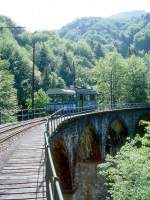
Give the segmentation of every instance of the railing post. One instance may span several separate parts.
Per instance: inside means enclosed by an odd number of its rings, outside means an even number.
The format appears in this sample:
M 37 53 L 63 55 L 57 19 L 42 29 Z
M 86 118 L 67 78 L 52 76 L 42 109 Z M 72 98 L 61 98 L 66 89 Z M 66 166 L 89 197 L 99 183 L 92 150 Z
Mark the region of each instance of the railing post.
M 53 119 L 52 121 L 53 133 L 55 130 L 55 119 Z
M 60 180 L 59 179 L 58 177 L 52 177 L 53 186 L 53 190 L 54 200 L 60 200 L 57 194 L 56 186 L 56 182 Z
M 61 122 L 61 114 L 59 117 L 59 125 Z
M 53 127 L 52 118 L 50 118 L 51 126 L 51 135 L 53 131 Z
M 21 117 L 22 115 L 21 121 L 23 121 L 23 108 L 21 111 Z
M 48 135 L 47 133 L 48 136 L 50 132 L 49 123 L 49 119 L 47 122 L 47 126 L 46 129 L 47 127 L 47 131 Z
M 49 181 L 50 177 L 49 170 L 50 168 L 49 163 L 48 148 L 46 142 L 46 137 L 45 139 L 45 164 L 46 178 L 46 194 L 47 200 L 52 200 L 50 198 L 50 194 Z M 47 136 L 47 133 L 46 134 Z
M 0 126 L 2 123 L 2 114 L 0 110 Z
M 28 121 L 29 119 L 29 108 L 27 111 Z

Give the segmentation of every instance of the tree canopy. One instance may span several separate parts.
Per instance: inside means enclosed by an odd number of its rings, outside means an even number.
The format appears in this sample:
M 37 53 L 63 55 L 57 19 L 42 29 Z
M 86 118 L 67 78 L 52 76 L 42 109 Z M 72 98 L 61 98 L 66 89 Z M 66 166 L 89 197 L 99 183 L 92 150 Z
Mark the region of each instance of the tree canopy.
M 107 198 L 108 199 L 119 200 L 148 200 L 150 195 L 150 169 L 149 171 L 150 161 L 149 157 L 150 149 L 150 143 L 149 139 L 150 131 L 150 122 L 146 122 L 148 126 L 147 127 L 145 131 L 145 135 L 143 137 L 137 136 L 133 139 L 128 139 L 128 140 L 115 157 L 113 157 L 109 155 L 106 157 L 106 161 L 104 164 L 100 164 L 99 168 L 99 172 L 100 174 L 105 176 L 107 180 L 108 193 Z
M 32 90 L 33 44 L 35 44 L 35 92 L 37 92 L 40 88 L 46 92 L 48 88 L 59 88 L 70 87 L 70 85 L 74 85 L 82 87 L 92 87 L 97 89 L 99 102 L 108 103 L 131 102 L 148 102 L 150 94 L 149 90 L 150 86 L 150 80 L 149 76 L 150 70 L 150 56 L 149 49 L 150 34 L 149 30 L 150 24 L 150 13 L 144 14 L 133 17 L 114 18 L 102 19 L 104 18 L 92 17 L 79 19 L 67 25 L 58 31 L 36 31 L 33 33 L 28 32 L 24 29 L 6 28 L 0 28 L 0 57 L 3 62 L 7 63 L 7 69 L 0 73 L 9 73 L 10 79 L 15 81 L 11 84 L 16 92 L 18 105 L 20 107 L 26 108 L 26 101 L 31 98 Z M 10 19 L 4 16 L 0 16 L 0 27 L 15 26 L 17 25 Z

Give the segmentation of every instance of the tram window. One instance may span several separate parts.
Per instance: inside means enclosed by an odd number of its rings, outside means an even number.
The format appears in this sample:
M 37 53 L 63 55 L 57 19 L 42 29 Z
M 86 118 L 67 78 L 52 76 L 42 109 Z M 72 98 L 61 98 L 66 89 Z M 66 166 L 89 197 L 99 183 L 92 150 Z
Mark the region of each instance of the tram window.
M 90 95 L 85 95 L 84 98 L 85 101 L 90 101 Z
M 87 100 L 90 101 L 91 100 L 90 96 L 92 95 L 87 95 Z
M 57 95 L 56 95 L 55 99 L 55 103 L 62 103 L 63 102 L 62 97 L 63 96 Z
M 73 94 L 71 97 L 70 95 L 70 100 L 73 101 L 75 100 L 75 96 Z
M 63 101 L 67 103 L 68 102 L 70 102 L 74 100 L 74 96 L 70 95 L 65 95 L 64 94 Z
M 95 95 L 93 94 L 91 95 L 90 96 L 90 100 L 93 101 L 95 100 Z
M 68 96 L 64 95 L 63 98 L 63 102 L 67 102 L 68 100 Z
M 80 94 L 80 100 L 83 100 L 83 94 Z
M 49 101 L 50 103 L 54 103 L 55 101 L 55 97 L 53 96 L 49 96 Z

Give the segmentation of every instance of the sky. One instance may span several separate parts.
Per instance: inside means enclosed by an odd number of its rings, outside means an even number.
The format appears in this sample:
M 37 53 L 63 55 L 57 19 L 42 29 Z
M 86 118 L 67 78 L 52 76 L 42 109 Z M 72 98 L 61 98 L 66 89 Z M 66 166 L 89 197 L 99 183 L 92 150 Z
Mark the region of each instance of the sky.
M 53 30 L 58 29 L 70 22 L 78 18 L 91 16 L 108 17 L 115 14 L 122 12 L 136 10 L 144 10 L 150 13 L 150 0 L 0 0 L 0 15 L 5 15 L 9 17 L 18 25 L 26 27 L 26 29 L 30 31 L 39 30 Z

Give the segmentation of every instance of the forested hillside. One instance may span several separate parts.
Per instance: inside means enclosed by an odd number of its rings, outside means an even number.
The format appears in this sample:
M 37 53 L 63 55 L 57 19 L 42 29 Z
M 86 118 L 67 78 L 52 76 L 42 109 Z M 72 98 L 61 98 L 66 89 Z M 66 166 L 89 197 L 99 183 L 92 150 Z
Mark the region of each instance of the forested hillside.
M 27 98 L 31 97 L 32 71 L 33 44 L 35 44 L 35 62 L 36 66 L 35 73 L 35 89 L 36 91 L 41 88 L 46 91 L 49 87 L 57 87 L 62 88 L 74 84 L 74 79 L 76 78 L 76 84 L 83 86 L 90 84 L 89 71 L 95 64 L 95 59 L 94 54 L 89 46 L 86 42 L 82 41 L 74 43 L 69 41 L 65 39 L 60 39 L 57 33 L 48 31 L 29 33 L 23 29 L 5 28 L 0 28 L 0 59 L 7 62 L 9 72 L 14 76 L 14 80 L 15 84 L 11 87 L 17 88 L 17 97 L 19 105 L 25 106 Z M 2 16 L 0 18 L 0 27 L 16 26 L 9 18 Z M 74 70 L 76 64 L 76 70 Z M 76 72 L 76 77 L 74 75 Z
M 73 41 L 77 41 L 82 39 L 86 41 L 90 46 L 94 50 L 96 50 L 98 45 L 101 45 L 102 49 L 106 52 L 111 51 L 115 48 L 120 53 L 124 56 L 128 56 L 133 51 L 137 54 L 148 52 L 150 49 L 150 14 L 148 13 L 144 15 L 138 16 L 136 12 L 134 13 L 136 17 L 132 17 L 130 12 L 123 15 L 119 15 L 115 17 L 109 18 L 92 17 L 79 19 L 71 23 L 64 27 L 60 31 L 60 37 L 69 39 Z
M 133 17 L 136 18 L 141 17 L 141 16 L 146 14 L 146 12 L 142 10 L 135 10 L 133 11 L 129 11 L 116 14 L 111 16 L 110 18 L 121 20 L 124 19 L 128 19 L 129 20 L 133 18 Z
M 18 26 L 5 16 L 0 16 L 0 110 L 19 107 L 26 108 L 31 97 L 32 89 L 33 44 L 35 44 L 35 91 L 37 96 L 42 94 L 46 100 L 45 92 L 49 88 L 61 88 L 68 87 L 75 84 L 79 86 L 93 87 L 97 89 L 99 102 L 105 103 L 132 102 L 147 102 L 149 99 L 149 94 L 150 80 L 149 76 L 150 70 L 150 14 L 146 14 L 137 18 L 117 20 L 111 19 L 94 18 L 94 17 L 80 19 L 62 28 L 59 32 L 49 31 L 45 31 L 30 33 L 24 29 L 10 28 L 7 27 Z

